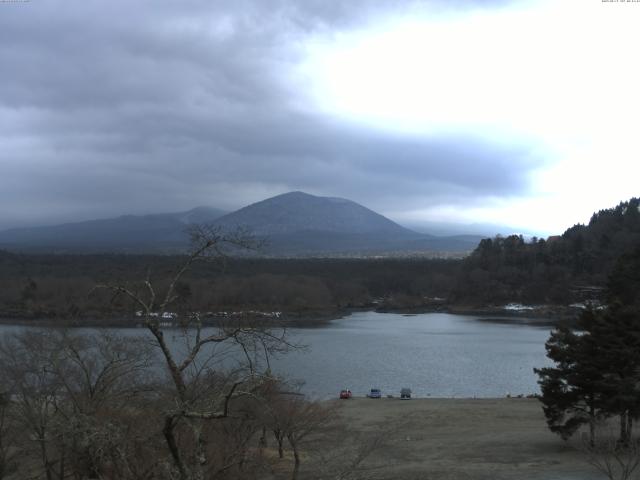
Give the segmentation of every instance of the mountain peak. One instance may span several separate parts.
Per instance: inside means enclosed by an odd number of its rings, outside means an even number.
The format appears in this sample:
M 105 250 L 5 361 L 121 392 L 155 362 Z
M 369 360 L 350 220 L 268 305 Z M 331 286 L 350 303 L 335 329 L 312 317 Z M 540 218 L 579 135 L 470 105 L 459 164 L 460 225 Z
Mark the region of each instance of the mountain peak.
M 0 233 L 0 248 L 82 252 L 97 251 L 156 252 L 180 252 L 188 248 L 188 237 L 185 232 L 185 225 L 197 223 L 212 223 L 224 229 L 246 227 L 254 236 L 266 238 L 268 244 L 264 253 L 276 255 L 361 254 L 362 253 L 471 250 L 479 240 L 467 239 L 441 239 L 416 233 L 357 203 L 343 198 L 315 196 L 301 191 L 292 191 L 263 200 L 223 216 L 220 210 L 207 207 L 197 207 L 188 211 L 138 216 L 128 215 L 122 217 L 46 227 L 8 230 Z
M 330 202 L 350 204 L 357 204 L 357 203 L 347 199 L 338 197 L 330 197 L 314 195 L 301 191 L 291 191 L 271 197 L 256 203 L 267 202 L 275 202 L 284 201 L 288 202 L 292 201 L 313 202 Z
M 302 198 L 309 197 L 318 198 L 317 196 L 301 191 L 291 191 L 281 194 L 277 195 L 266 200 L 278 198 L 295 198 L 297 197 Z
M 314 231 L 347 234 L 381 234 L 406 236 L 414 233 L 377 213 L 352 201 L 340 198 L 315 196 L 297 190 L 272 197 L 250 205 L 223 217 L 216 222 L 225 227 L 247 226 L 256 234 L 268 236 Z

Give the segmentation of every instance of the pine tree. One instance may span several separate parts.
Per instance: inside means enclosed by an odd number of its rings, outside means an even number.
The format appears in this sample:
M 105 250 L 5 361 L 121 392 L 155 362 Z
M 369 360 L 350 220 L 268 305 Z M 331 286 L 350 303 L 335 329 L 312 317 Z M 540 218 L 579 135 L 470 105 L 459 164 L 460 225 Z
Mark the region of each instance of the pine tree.
M 620 258 L 609 280 L 607 296 L 607 307 L 604 311 L 588 308 L 579 318 L 578 333 L 565 328 L 554 330 L 546 344 L 547 356 L 556 363 L 555 367 L 536 369 L 541 387 L 543 408 L 550 430 L 568 439 L 584 424 L 589 424 L 592 446 L 594 441 L 596 419 L 618 415 L 620 422 L 619 444 L 628 445 L 632 437 L 633 420 L 640 418 L 640 298 L 640 247 L 634 252 Z
M 604 378 L 598 360 L 598 346 L 589 335 L 597 317 L 595 310 L 589 309 L 582 314 L 579 321 L 582 333 L 578 334 L 565 327 L 561 327 L 552 332 L 546 344 L 547 356 L 556 363 L 556 367 L 550 367 L 533 370 L 540 376 L 539 382 L 542 394 L 541 400 L 548 425 L 551 431 L 558 434 L 565 440 L 571 437 L 582 425 L 589 424 L 590 442 L 593 446 L 595 439 L 595 425 L 598 419 L 608 415 L 603 408 L 604 402 L 602 391 Z
M 618 415 L 620 419 L 620 426 L 619 443 L 626 445 L 630 442 L 631 438 L 633 419 L 640 415 L 640 325 L 635 317 L 624 310 L 615 305 L 607 308 L 605 312 L 598 316 L 590 334 L 591 339 L 598 348 L 598 355 L 596 359 L 603 378 L 599 385 L 603 398 L 603 409 L 610 415 Z
M 606 373 L 604 387 L 607 399 L 606 408 L 610 413 L 620 415 L 620 436 L 619 441 L 623 444 L 628 444 L 631 440 L 633 420 L 640 417 L 640 252 L 640 248 L 619 258 L 609 279 L 607 291 L 607 309 L 597 322 L 592 334 L 602 350 L 601 357 Z

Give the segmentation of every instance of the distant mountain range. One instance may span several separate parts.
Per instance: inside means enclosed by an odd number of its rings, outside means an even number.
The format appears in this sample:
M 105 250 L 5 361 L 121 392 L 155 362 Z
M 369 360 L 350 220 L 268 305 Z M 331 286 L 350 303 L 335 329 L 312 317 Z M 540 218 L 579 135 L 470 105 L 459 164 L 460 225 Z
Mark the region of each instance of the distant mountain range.
M 207 223 L 231 230 L 240 227 L 247 228 L 255 236 L 267 240 L 264 254 L 283 256 L 353 255 L 400 255 L 471 251 L 483 237 L 479 235 L 460 235 L 439 237 L 410 230 L 363 206 L 347 199 L 315 196 L 300 192 L 291 192 L 255 203 L 231 213 L 208 207 L 200 207 L 184 212 L 138 216 L 128 215 L 115 218 L 41 227 L 13 229 L 0 232 L 0 248 L 12 250 L 49 252 L 81 252 L 177 253 L 188 248 L 188 237 L 185 231 L 190 224 Z
M 106 251 L 140 252 L 149 251 L 159 252 L 185 248 L 188 240 L 185 231 L 188 225 L 196 223 L 210 223 L 228 213 L 217 209 L 206 207 L 198 207 L 188 211 L 180 212 L 137 216 L 133 215 L 126 215 L 114 218 L 94 220 L 50 226 L 11 229 L 0 232 L 0 247 L 13 250 L 69 252 L 99 252 Z

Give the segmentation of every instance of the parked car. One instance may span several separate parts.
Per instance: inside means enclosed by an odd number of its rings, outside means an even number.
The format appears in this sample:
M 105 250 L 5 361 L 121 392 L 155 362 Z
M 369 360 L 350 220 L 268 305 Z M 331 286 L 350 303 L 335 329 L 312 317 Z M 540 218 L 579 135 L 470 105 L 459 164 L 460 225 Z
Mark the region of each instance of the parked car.
M 369 398 L 380 398 L 382 397 L 382 393 L 380 389 L 376 388 L 372 388 L 370 391 L 370 393 L 368 395 Z
M 411 399 L 411 396 L 412 392 L 410 388 L 406 388 L 406 387 L 401 389 L 400 396 L 401 399 Z
M 348 389 L 344 389 L 340 391 L 339 399 L 350 399 L 352 396 L 352 392 Z

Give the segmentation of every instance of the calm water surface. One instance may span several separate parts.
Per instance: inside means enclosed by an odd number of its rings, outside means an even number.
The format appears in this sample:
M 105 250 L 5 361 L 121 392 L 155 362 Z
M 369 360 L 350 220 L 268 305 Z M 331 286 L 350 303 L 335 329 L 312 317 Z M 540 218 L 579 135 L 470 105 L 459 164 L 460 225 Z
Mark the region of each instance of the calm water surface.
M 303 390 L 314 397 L 323 398 L 336 396 L 341 388 L 350 388 L 355 395 L 365 395 L 371 387 L 381 388 L 384 394 L 398 395 L 401 387 L 410 387 L 416 397 L 493 397 L 539 392 L 533 368 L 549 365 L 543 345 L 549 334 L 549 327 L 479 321 L 476 317 L 436 313 L 409 315 L 360 312 L 332 322 L 321 328 L 289 330 L 293 341 L 309 346 L 305 351 L 295 351 L 272 361 L 273 370 L 290 378 L 304 380 Z M 123 329 L 119 332 L 126 335 L 143 335 L 146 331 L 142 329 Z M 0 335 L 20 330 L 25 327 L 0 326 Z
M 384 394 L 398 395 L 402 387 L 410 387 L 416 396 L 448 397 L 492 397 L 539 392 L 533 368 L 550 365 L 545 355 L 544 344 L 549 335 L 549 327 L 479 321 L 477 317 L 435 313 L 413 315 L 385 314 L 363 311 L 335 321 L 325 328 L 292 330 L 294 337 L 311 347 L 308 352 L 285 356 L 275 362 L 276 370 L 292 377 L 306 380 L 305 389 L 310 394 L 321 397 L 335 395 L 342 388 L 350 388 L 355 395 L 365 395 L 371 387 L 381 388 Z

